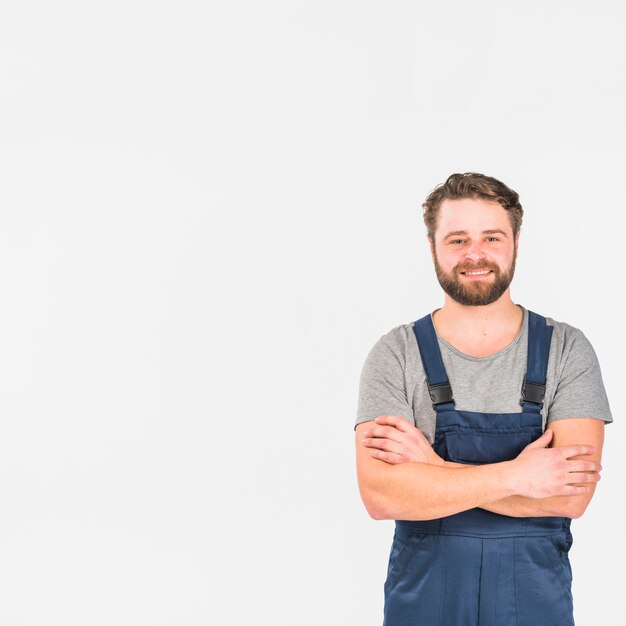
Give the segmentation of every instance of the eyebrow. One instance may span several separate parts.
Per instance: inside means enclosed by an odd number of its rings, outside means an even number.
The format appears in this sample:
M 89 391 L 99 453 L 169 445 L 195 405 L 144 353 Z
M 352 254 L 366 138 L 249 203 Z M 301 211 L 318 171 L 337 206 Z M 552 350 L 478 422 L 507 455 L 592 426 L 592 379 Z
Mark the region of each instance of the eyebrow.
M 504 231 L 500 229 L 488 229 L 483 231 L 482 230 L 482 234 L 492 235 L 493 234 L 500 234 L 508 238 L 508 234 Z M 463 230 L 451 231 L 445 235 L 444 240 L 452 236 L 457 236 L 462 235 L 464 236 L 468 234 L 468 231 Z

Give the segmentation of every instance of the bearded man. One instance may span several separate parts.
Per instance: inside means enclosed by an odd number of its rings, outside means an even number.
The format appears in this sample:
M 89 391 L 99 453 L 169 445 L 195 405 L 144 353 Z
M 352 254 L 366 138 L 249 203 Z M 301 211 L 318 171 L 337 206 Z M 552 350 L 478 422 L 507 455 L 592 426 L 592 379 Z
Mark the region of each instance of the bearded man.
M 510 291 L 518 248 L 523 213 L 518 194 L 497 179 L 476 173 L 454 174 L 428 196 L 422 208 L 436 274 L 444 293 L 444 306 L 415 322 L 398 326 L 380 338 L 368 355 L 361 374 L 356 432 L 357 469 L 360 494 L 372 518 L 397 520 L 385 585 L 384 626 L 568 626 L 574 624 L 569 551 L 572 543 L 571 520 L 584 514 L 600 477 L 604 427 L 612 418 L 595 352 L 581 330 L 530 311 L 512 301 Z

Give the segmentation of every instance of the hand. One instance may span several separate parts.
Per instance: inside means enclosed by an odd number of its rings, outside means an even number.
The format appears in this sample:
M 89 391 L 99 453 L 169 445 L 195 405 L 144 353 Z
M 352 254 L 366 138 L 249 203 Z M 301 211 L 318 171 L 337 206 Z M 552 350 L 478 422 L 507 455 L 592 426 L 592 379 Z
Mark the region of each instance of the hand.
M 592 485 L 600 480 L 601 465 L 590 460 L 576 460 L 571 457 L 594 454 L 595 450 L 592 446 L 584 445 L 574 445 L 552 448 L 547 448 L 553 434 L 551 430 L 547 429 L 542 436 L 530 444 L 511 462 L 517 469 L 515 481 L 516 492 L 520 495 L 532 498 L 542 498 L 554 496 L 573 496 L 587 493 Z
M 421 431 L 401 416 L 380 416 L 375 419 L 376 425 L 364 432 L 363 445 L 368 448 L 371 456 L 390 464 L 399 464 L 407 462 L 419 462 L 438 465 L 443 465 L 444 461 L 434 450 Z

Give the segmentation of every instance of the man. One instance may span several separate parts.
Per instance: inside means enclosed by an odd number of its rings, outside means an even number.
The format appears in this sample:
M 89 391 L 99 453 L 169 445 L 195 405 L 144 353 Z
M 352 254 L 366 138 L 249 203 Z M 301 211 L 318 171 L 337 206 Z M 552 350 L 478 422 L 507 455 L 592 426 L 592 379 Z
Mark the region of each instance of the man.
M 514 272 L 523 212 L 517 194 L 500 181 L 478 173 L 453 174 L 430 194 L 423 206 L 431 253 L 439 282 L 445 293 L 444 306 L 414 323 L 398 326 L 382 337 L 370 351 L 362 371 L 356 431 L 357 467 L 360 492 L 368 513 L 375 519 L 395 519 L 396 527 L 385 585 L 384 626 L 566 626 L 574 623 L 568 551 L 571 545 L 570 521 L 583 515 L 598 481 L 605 423 L 612 420 L 595 352 L 581 331 L 531 312 L 512 302 L 509 288 Z

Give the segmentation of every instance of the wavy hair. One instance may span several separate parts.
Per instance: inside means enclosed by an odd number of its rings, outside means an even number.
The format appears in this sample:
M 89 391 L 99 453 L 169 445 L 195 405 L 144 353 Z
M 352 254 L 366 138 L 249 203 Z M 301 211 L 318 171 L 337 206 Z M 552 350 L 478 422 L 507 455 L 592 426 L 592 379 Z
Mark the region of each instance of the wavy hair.
M 497 202 L 509 213 L 514 238 L 522 225 L 523 210 L 517 193 L 497 179 L 478 173 L 469 172 L 451 174 L 446 181 L 435 188 L 428 196 L 423 204 L 423 216 L 429 238 L 433 239 L 437 223 L 438 210 L 442 202 L 446 199 L 478 198 L 489 202 Z

